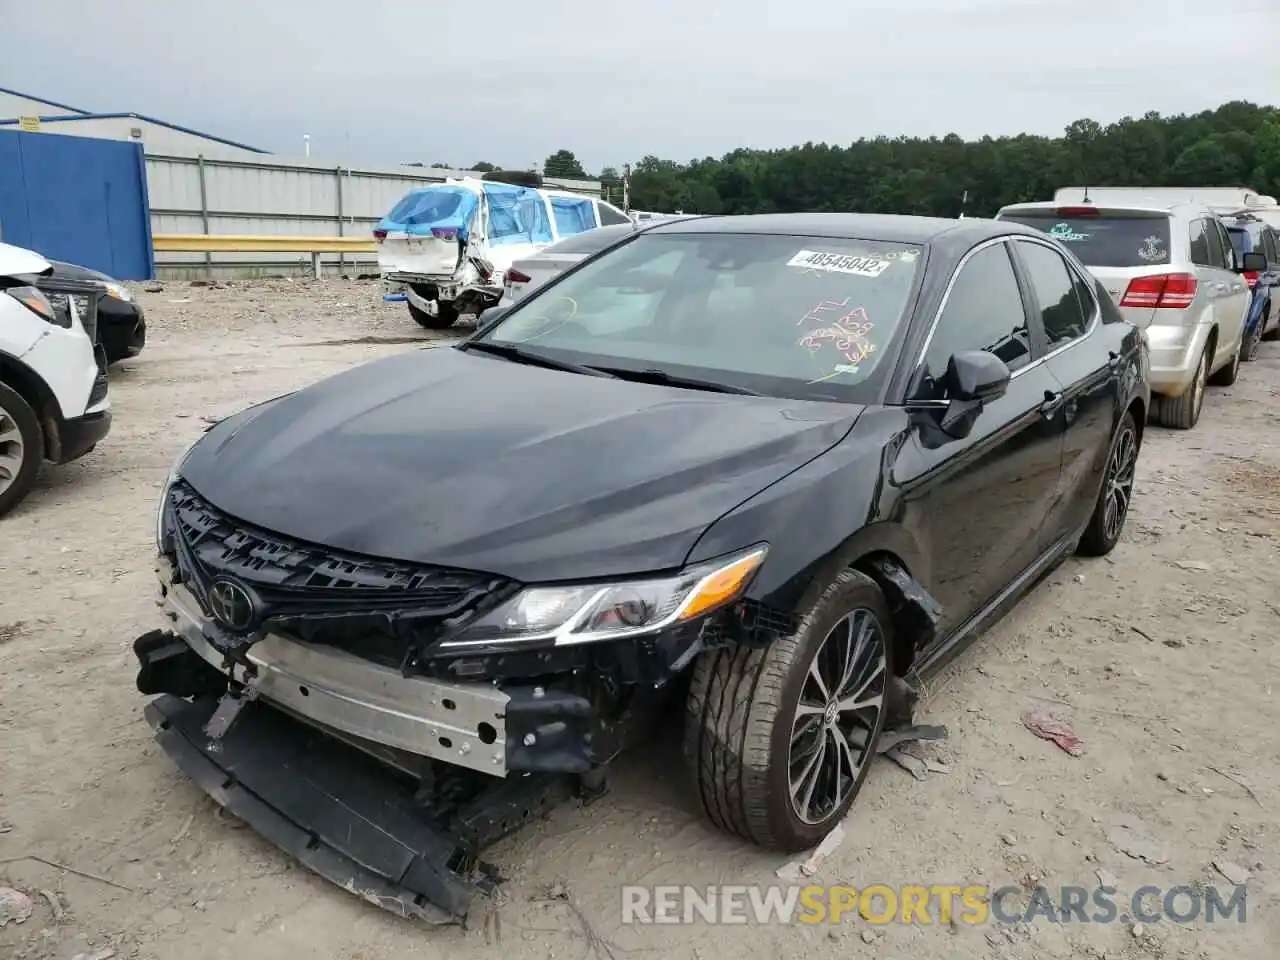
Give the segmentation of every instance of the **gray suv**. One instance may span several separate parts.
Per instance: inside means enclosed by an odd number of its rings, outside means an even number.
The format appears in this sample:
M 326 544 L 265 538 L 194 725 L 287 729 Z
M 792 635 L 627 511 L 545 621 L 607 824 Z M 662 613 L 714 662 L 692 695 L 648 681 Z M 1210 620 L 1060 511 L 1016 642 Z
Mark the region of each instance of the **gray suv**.
M 1152 420 L 1163 425 L 1181 429 L 1191 429 L 1199 419 L 1207 383 L 1226 386 L 1236 381 L 1250 293 L 1220 217 L 1207 207 L 1195 204 L 1161 205 L 1156 201 L 1108 202 L 1098 204 L 1024 203 L 1004 206 L 995 219 L 1012 220 L 1041 230 L 1067 245 L 1096 276 L 1130 322 L 1145 332 L 1151 355 Z

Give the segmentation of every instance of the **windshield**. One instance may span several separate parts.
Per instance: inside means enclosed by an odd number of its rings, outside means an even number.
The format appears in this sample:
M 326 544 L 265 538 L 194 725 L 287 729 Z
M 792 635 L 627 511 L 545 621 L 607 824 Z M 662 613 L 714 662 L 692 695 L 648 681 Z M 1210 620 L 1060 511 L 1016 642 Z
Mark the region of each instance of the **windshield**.
M 1139 267 L 1169 263 L 1170 229 L 1168 216 L 1163 214 L 1106 215 L 1077 217 L 1059 216 L 1055 210 L 1023 211 L 1001 214 L 1000 219 L 1022 224 L 1045 232 L 1072 250 L 1087 267 Z
M 490 328 L 483 338 L 585 365 L 631 371 L 658 370 L 681 377 L 696 378 L 778 396 L 865 402 L 873 397 L 899 335 L 921 271 L 922 247 L 873 241 L 767 235 L 711 234 L 666 234 L 662 232 L 637 236 L 538 291 Z

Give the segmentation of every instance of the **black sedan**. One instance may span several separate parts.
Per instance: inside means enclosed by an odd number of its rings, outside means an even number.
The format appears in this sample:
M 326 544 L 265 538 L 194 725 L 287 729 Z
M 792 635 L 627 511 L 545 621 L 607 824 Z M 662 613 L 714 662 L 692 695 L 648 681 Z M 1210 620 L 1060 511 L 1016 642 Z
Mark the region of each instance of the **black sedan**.
M 99 281 L 106 286 L 106 294 L 99 302 L 97 319 L 98 325 L 98 343 L 103 346 L 108 364 L 113 364 L 121 360 L 137 356 L 145 346 L 146 334 L 145 316 L 142 307 L 136 302 L 127 286 L 104 273 L 63 261 L 51 261 L 55 278 Z
M 139 689 L 162 696 L 148 711 L 169 754 L 217 796 L 234 776 L 240 816 L 283 810 L 291 832 L 262 813 L 255 824 L 333 880 L 378 891 L 400 906 L 429 900 L 459 911 L 456 888 L 416 866 L 369 876 L 374 854 L 354 836 L 426 851 L 420 827 L 372 812 L 368 766 L 342 775 L 317 743 L 345 741 L 418 783 L 415 806 L 472 853 L 516 809 L 536 809 L 516 794 L 548 774 L 592 777 L 661 712 L 666 690 L 685 698 L 685 755 L 700 801 L 713 822 L 761 845 L 795 851 L 815 844 L 843 817 L 862 784 L 882 728 L 908 719 L 918 679 L 946 661 L 1065 556 L 1107 554 L 1122 536 L 1149 399 L 1144 342 L 1072 254 L 1042 233 L 1007 222 L 815 213 L 661 221 L 561 274 L 459 344 L 381 359 L 218 423 L 177 464 L 163 496 L 158 528 L 164 629 L 138 638 Z M 469 811 L 432 805 L 456 770 L 474 773 Z M 295 722 L 309 732 L 287 746 L 277 733 Z

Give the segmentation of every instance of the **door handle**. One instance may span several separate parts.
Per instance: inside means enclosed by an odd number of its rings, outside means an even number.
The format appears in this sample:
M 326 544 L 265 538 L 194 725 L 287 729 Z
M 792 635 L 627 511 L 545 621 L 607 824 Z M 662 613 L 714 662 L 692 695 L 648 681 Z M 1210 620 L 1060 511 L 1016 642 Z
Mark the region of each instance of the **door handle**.
M 1044 396 L 1044 401 L 1039 408 L 1042 415 L 1048 418 L 1052 418 L 1056 413 L 1058 409 L 1062 406 L 1065 394 L 1062 392 L 1055 393 L 1046 389 Z

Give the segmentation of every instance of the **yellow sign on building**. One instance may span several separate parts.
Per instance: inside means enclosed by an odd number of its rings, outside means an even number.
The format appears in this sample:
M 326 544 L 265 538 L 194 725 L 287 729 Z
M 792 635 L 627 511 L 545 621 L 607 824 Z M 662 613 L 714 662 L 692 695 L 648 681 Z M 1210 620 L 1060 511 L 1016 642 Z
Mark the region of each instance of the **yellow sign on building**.
M 36 132 L 40 130 L 41 125 L 39 117 L 27 116 L 19 117 L 19 126 L 22 131 L 31 132 Z

